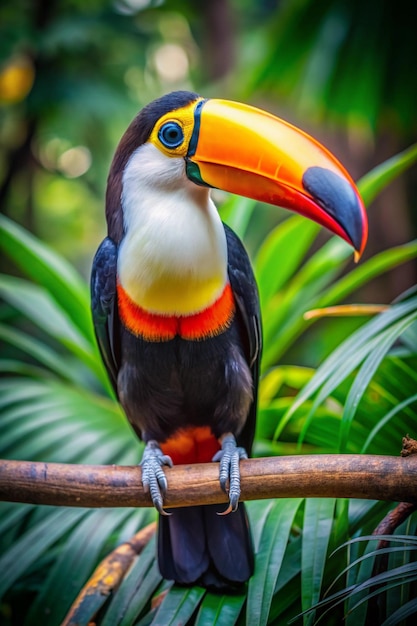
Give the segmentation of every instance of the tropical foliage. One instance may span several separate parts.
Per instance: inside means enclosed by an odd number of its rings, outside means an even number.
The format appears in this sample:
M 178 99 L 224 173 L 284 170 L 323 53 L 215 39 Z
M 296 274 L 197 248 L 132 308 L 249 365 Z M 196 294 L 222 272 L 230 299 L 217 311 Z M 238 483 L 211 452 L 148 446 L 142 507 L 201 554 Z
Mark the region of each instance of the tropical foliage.
M 417 413 L 416 372 L 417 296 L 413 293 L 407 294 L 384 313 L 364 323 L 338 346 L 337 332 L 330 339 L 332 352 L 315 373 L 312 368 L 277 364 L 295 341 L 309 343 L 308 322 L 302 317 L 307 309 L 339 302 L 376 275 L 417 256 L 417 242 L 386 251 L 341 274 L 350 254 L 346 244 L 333 238 L 305 259 L 319 229 L 293 216 L 276 227 L 261 244 L 254 259 L 264 310 L 266 346 L 255 451 L 256 455 L 313 452 L 363 452 L 398 455 L 402 436 L 414 428 Z M 346 541 L 370 534 L 392 506 L 382 502 L 360 502 L 330 499 L 289 499 L 248 503 L 256 553 L 256 571 L 245 592 L 236 596 L 217 596 L 199 588 L 181 589 L 160 580 L 152 540 L 99 613 L 98 624 L 242 624 L 279 624 L 303 614 L 306 625 L 324 612 L 326 623 L 339 623 L 345 613 L 348 622 L 367 624 L 367 599 L 378 590 L 385 600 L 378 605 L 382 621 L 389 616 L 392 624 L 415 612 L 416 554 L 414 539 L 417 520 L 411 517 L 399 530 L 401 534 L 387 550 L 389 571 L 376 571 L 375 541 Z M 0 289 L 7 306 L 0 329 L 1 338 L 8 348 L 0 366 L 4 375 L 1 384 L 0 456 L 7 458 L 83 463 L 136 463 L 140 458 L 140 446 L 115 402 L 99 358 L 91 327 L 87 285 L 63 259 L 9 219 L 1 217 L 2 249 L 27 277 L 1 276 Z M 79 591 L 104 555 L 154 518 L 153 510 L 70 510 L 3 503 L 0 525 L 1 537 L 0 582 L 5 623 L 56 625 L 62 621 Z M 366 176 L 360 186 L 369 203 L 380 188 L 417 158 L 415 147 Z M 255 204 L 232 198 L 222 211 L 228 220 L 243 236 Z M 155 609 L 151 600 L 163 592 L 169 591 Z M 13 320 L 13 327 L 7 321 L 8 311 Z
M 411 288 L 378 317 L 346 317 L 305 317 L 307 311 L 363 299 L 364 288 L 393 275 L 408 274 L 408 288 L 414 281 L 417 244 L 408 233 L 415 227 L 415 185 L 408 171 L 417 159 L 417 146 L 401 152 L 415 138 L 415 64 L 417 40 L 407 0 L 293 0 L 279 1 L 111 0 L 6 1 L 0 5 L 0 211 L 0 261 L 5 268 L 0 278 L 0 458 L 69 463 L 137 464 L 142 446 L 132 433 L 112 393 L 92 335 L 87 277 L 92 253 L 104 233 L 103 200 L 108 164 L 117 141 L 135 112 L 153 98 L 178 87 L 260 104 L 325 138 L 326 131 L 356 177 L 394 153 L 400 153 L 363 176 L 359 184 L 371 217 L 370 244 L 363 260 L 355 267 L 348 246 L 336 239 L 325 240 L 318 227 L 298 217 L 286 218 L 248 200 L 229 198 L 221 205 L 222 217 L 242 236 L 251 254 L 260 288 L 264 321 L 265 347 L 254 455 L 350 452 L 399 455 L 403 435 L 416 435 L 417 399 L 417 294 Z M 248 502 L 256 554 L 256 573 L 242 594 L 218 596 L 199 588 L 178 588 L 159 578 L 152 539 L 110 597 L 93 598 L 80 623 L 95 621 L 98 625 L 195 624 L 302 624 L 355 625 L 414 623 L 417 610 L 416 515 L 406 519 L 382 550 L 370 535 L 394 505 L 383 502 L 323 499 Z M 2 503 L 0 507 L 0 623 L 6 626 L 56 626 L 61 623 L 78 593 L 105 556 L 156 518 L 152 509 L 85 510 Z M 380 192 L 397 188 L 397 192 L 382 204 L 372 203 Z
M 316 2 L 302 0 L 298 2 L 287 2 L 270 22 L 268 50 L 261 58 L 254 72 L 252 89 L 264 89 L 268 94 L 273 93 L 288 100 L 310 117 L 342 119 L 346 125 L 361 125 L 364 131 L 380 131 L 388 125 L 407 134 L 415 126 L 414 105 L 417 87 L 406 79 L 412 72 L 413 59 L 417 51 L 415 40 L 410 36 L 407 15 L 407 0 L 400 0 L 398 5 L 378 0 L 368 0 L 366 6 L 359 0 L 320 0 Z

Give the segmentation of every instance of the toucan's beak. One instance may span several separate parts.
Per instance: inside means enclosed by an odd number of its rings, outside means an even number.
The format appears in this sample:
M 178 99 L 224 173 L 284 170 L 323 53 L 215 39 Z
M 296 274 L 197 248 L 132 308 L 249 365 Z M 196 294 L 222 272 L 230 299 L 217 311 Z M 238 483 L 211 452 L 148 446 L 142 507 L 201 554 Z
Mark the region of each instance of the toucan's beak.
M 194 130 L 186 159 L 188 177 L 195 182 L 291 209 L 319 223 L 344 239 L 354 247 L 358 259 L 362 253 L 367 239 L 367 217 L 361 197 L 352 179 L 335 157 L 315 140 L 299 129 L 264 111 L 243 104 L 222 100 L 211 99 L 199 101 L 195 110 Z

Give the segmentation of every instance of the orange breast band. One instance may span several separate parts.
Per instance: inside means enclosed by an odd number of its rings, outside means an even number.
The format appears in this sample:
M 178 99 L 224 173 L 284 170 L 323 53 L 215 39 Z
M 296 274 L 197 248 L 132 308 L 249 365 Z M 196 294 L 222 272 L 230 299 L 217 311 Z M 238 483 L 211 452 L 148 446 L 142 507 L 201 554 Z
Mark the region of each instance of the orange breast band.
M 190 427 L 182 429 L 164 443 L 160 445 L 163 453 L 169 455 L 173 461 L 174 465 L 181 464 L 202 463 L 211 462 L 213 457 L 220 448 L 220 444 L 211 431 L 210 427 Z
M 196 341 L 221 334 L 229 327 L 233 319 L 235 308 L 233 293 L 230 284 L 227 284 L 218 300 L 206 309 L 193 315 L 174 316 L 149 313 L 134 302 L 125 291 L 119 282 L 117 286 L 119 312 L 120 318 L 125 327 L 135 335 L 149 341 L 171 341 L 176 335 L 184 339 Z

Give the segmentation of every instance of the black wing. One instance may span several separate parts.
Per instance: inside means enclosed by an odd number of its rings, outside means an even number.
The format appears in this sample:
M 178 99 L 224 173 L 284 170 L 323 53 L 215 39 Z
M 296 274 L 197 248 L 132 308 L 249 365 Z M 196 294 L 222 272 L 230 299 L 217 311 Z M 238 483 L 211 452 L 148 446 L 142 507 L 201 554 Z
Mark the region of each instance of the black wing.
M 258 289 L 249 258 L 240 240 L 230 227 L 224 224 L 228 250 L 228 268 L 229 278 L 236 302 L 239 317 L 246 336 L 245 354 L 252 373 L 254 392 L 254 399 L 244 428 L 239 438 L 239 442 L 250 454 L 255 431 L 260 364 L 262 349 L 262 327 Z
M 117 306 L 117 246 L 108 236 L 103 241 L 98 249 L 93 262 L 91 280 L 91 301 L 93 321 L 97 341 L 102 358 L 117 395 L 117 377 L 120 361 L 120 351 L 119 320 Z

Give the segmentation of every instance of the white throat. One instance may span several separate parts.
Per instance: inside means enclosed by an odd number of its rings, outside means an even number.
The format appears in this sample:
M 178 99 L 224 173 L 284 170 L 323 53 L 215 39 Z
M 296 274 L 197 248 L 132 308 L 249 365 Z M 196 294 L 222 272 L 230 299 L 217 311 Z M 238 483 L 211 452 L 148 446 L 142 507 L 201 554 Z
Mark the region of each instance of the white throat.
M 120 247 L 118 261 L 118 276 L 122 286 L 133 301 L 147 311 L 167 315 L 189 315 L 205 309 L 220 296 L 227 282 L 227 249 L 224 229 L 215 206 L 210 198 L 209 189 L 195 185 L 186 177 L 184 159 L 167 157 L 149 142 L 137 148 L 127 163 L 123 176 L 122 201 L 124 216 L 125 235 Z

